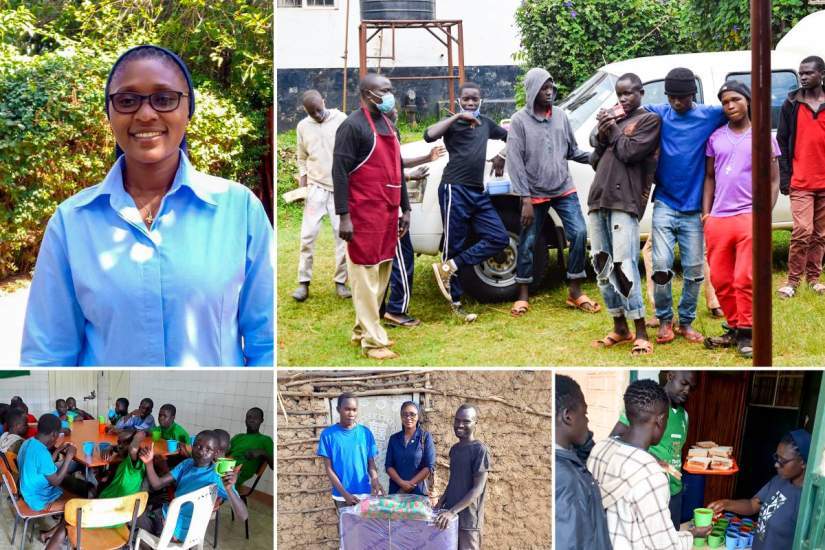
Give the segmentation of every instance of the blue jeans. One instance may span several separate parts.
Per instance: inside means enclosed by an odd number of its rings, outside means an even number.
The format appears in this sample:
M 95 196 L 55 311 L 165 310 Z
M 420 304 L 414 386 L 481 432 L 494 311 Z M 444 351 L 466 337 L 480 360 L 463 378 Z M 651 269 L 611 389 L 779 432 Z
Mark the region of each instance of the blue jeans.
M 519 240 L 516 278 L 516 282 L 520 284 L 529 284 L 533 282 L 534 249 L 536 237 L 541 231 L 551 207 L 555 210 L 561 220 L 565 235 L 569 243 L 569 251 L 567 276 L 568 280 L 586 278 L 585 261 L 587 229 L 578 199 L 577 192 L 563 197 L 554 198 L 549 201 L 534 205 L 534 221 L 529 227 L 521 229 Z M 538 253 L 546 253 L 544 250 Z
M 655 309 L 657 318 L 661 321 L 670 322 L 673 318 L 672 284 L 675 247 L 678 243 L 683 274 L 683 289 L 678 308 L 679 325 L 688 325 L 695 320 L 698 297 L 704 277 L 704 238 L 701 214 L 697 212 L 683 213 L 671 208 L 661 201 L 655 200 L 654 204 L 652 226 L 653 246 L 652 255 Z
M 641 283 L 638 262 L 640 247 L 639 225 L 637 217 L 627 213 L 614 210 L 599 209 L 592 211 L 589 215 L 591 250 L 592 261 L 597 277 L 597 282 L 609 314 L 613 317 L 624 317 L 629 320 L 644 319 L 645 309 L 641 291 Z
M 459 270 L 479 264 L 502 251 L 509 243 L 509 236 L 505 227 L 488 194 L 482 190 L 463 185 L 441 183 L 439 187 L 439 202 L 444 230 L 444 243 L 442 261 L 454 260 Z M 454 276 L 449 284 L 452 302 L 459 302 L 463 293 L 459 276 Z M 477 238 L 476 242 L 468 247 L 467 242 L 471 235 Z

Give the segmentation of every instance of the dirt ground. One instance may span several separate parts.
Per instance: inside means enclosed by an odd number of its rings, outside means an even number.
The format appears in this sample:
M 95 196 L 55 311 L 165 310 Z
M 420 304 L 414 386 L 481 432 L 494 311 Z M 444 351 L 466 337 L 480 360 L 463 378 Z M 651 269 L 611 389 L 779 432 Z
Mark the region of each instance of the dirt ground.
M 551 372 L 506 372 L 442 370 L 393 374 L 361 371 L 332 373 L 319 371 L 309 373 L 279 372 L 278 439 L 278 544 L 285 548 L 332 548 L 338 545 L 337 517 L 329 493 L 329 483 L 323 471 L 322 461 L 315 456 L 318 435 L 329 423 L 329 400 L 343 391 L 372 395 L 415 389 L 424 390 L 422 427 L 431 432 L 438 452 L 432 494 L 442 494 L 449 478 L 449 448 L 458 441 L 452 432 L 452 418 L 458 406 L 466 402 L 476 405 L 480 413 L 475 437 L 487 445 L 491 453 L 491 469 L 489 473 L 485 508 L 484 548 L 550 549 L 551 487 Z M 377 376 L 381 377 L 345 382 L 335 379 Z

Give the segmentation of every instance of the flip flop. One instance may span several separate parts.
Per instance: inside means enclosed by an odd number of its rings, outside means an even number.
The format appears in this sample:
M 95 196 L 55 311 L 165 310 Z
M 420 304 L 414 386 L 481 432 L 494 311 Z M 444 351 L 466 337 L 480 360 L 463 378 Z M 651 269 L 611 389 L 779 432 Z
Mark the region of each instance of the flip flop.
M 513 305 L 510 311 L 510 315 L 513 317 L 521 317 L 529 311 L 529 302 L 522 300 L 517 300 Z
M 667 327 L 662 327 L 660 324 L 660 332 L 663 328 L 667 331 L 663 334 L 657 334 L 656 339 L 657 344 L 664 344 L 672 342 L 675 338 L 675 334 L 673 329 L 672 324 L 669 323 Z
M 721 308 L 717 307 L 718 308 L 712 308 L 710 311 L 711 316 L 715 318 L 724 318 L 725 316 L 723 311 Z
M 633 342 L 633 346 L 631 350 L 631 355 L 633 356 L 648 355 L 653 353 L 653 345 L 650 341 L 641 339 L 637 339 Z
M 581 294 L 577 299 L 573 300 L 572 298 L 568 297 L 566 301 L 567 306 L 589 313 L 597 313 L 601 310 L 601 306 L 596 302 L 591 299 L 585 294 Z
M 674 331 L 691 343 L 701 343 L 704 341 L 704 337 L 701 333 L 690 327 L 690 331 L 686 330 L 683 326 L 678 326 Z
M 419 326 L 422 322 L 420 320 L 412 317 L 407 314 L 403 314 L 397 315 L 388 312 L 384 314 L 383 319 L 385 324 L 395 327 L 412 328 Z
M 633 342 L 636 336 L 632 333 L 628 333 L 627 335 L 623 336 L 611 330 L 605 337 L 600 340 L 596 340 L 592 341 L 591 346 L 598 349 L 606 349 L 621 344 Z

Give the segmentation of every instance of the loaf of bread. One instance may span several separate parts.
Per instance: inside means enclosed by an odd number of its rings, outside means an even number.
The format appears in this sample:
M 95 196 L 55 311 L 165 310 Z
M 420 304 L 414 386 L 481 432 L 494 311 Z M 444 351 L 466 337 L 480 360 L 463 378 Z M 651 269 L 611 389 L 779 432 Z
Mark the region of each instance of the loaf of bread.
M 708 449 L 693 447 L 688 450 L 688 457 L 708 457 L 709 453 Z
M 716 443 L 712 441 L 701 441 L 696 443 L 696 447 L 704 448 L 708 449 L 710 448 L 717 447 Z

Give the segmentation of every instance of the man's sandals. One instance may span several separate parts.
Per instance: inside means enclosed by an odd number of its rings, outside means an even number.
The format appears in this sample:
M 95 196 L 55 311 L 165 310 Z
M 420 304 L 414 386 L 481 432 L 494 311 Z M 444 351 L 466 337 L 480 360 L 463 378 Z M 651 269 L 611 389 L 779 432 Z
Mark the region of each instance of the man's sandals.
M 687 329 L 680 325 L 674 328 L 671 322 L 667 322 L 661 324 L 656 337 L 656 342 L 659 344 L 666 344 L 672 342 L 677 334 L 683 336 L 689 343 L 702 343 L 704 340 L 704 336 L 699 332 L 688 325 Z
M 653 344 L 648 340 L 641 339 L 637 339 L 633 342 L 633 346 L 631 350 L 631 355 L 633 356 L 648 355 L 653 353 Z
M 412 328 L 419 326 L 421 321 L 405 313 L 398 314 L 387 312 L 383 315 L 383 320 L 386 325 L 395 327 Z
M 520 317 L 526 314 L 529 310 L 529 302 L 522 300 L 517 300 L 513 305 L 510 311 L 510 315 L 513 317 Z
M 617 345 L 634 342 L 635 340 L 635 334 L 629 333 L 625 335 L 621 335 L 612 330 L 603 339 L 592 341 L 591 346 L 598 349 L 605 349 L 613 347 Z
M 589 313 L 597 313 L 601 310 L 601 306 L 596 302 L 591 299 L 585 294 L 581 294 L 577 299 L 573 300 L 572 298 L 568 297 L 566 301 L 566 306 Z

